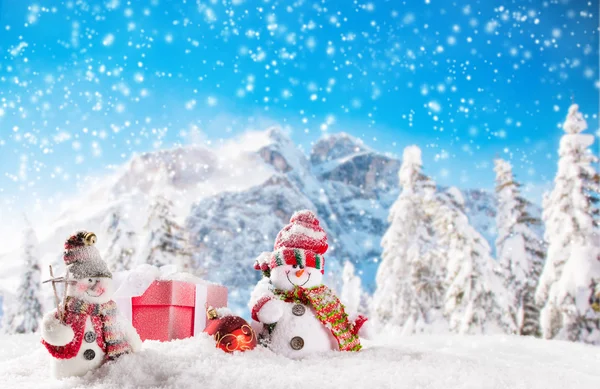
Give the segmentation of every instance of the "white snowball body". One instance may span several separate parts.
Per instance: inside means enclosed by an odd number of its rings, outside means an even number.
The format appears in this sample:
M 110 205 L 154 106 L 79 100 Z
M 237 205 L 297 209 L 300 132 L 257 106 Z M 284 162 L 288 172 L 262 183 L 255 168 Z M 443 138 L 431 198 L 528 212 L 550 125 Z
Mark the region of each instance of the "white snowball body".
M 295 359 L 301 358 L 311 355 L 339 349 L 337 342 L 331 331 L 318 320 L 315 311 L 312 307 L 297 303 L 287 303 L 280 300 L 271 300 L 263 307 L 267 312 L 278 311 L 280 316 L 272 333 L 270 347 L 276 353 Z M 308 289 L 322 284 L 322 274 L 320 270 L 308 267 L 301 269 L 288 264 L 272 268 L 270 277 L 272 285 L 277 289 L 289 291 L 293 290 L 295 286 L 301 286 Z M 261 309 L 258 316 L 262 323 Z

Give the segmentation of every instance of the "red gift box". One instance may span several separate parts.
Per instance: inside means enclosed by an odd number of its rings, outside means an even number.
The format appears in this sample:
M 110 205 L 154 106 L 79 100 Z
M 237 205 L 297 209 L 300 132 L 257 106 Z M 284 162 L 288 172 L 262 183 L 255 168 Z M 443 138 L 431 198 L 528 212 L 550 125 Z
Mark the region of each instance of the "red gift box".
M 227 303 L 227 290 L 224 286 L 213 284 L 194 284 L 189 282 L 166 280 L 159 280 L 152 283 L 141 296 L 131 298 L 131 321 L 143 341 L 147 339 L 165 341 L 190 337 L 204 329 L 206 322 L 206 307 L 210 305 L 214 307 L 225 307 Z

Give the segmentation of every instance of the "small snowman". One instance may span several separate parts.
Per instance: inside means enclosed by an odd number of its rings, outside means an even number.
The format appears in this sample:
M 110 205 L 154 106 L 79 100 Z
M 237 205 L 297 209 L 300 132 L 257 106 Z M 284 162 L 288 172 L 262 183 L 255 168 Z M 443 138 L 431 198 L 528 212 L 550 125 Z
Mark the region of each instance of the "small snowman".
M 68 238 L 64 246 L 64 260 L 67 266 L 67 276 L 50 280 L 54 282 L 66 282 L 64 303 L 44 316 L 41 330 L 42 342 L 53 358 L 52 365 L 53 375 L 57 378 L 85 375 L 89 371 L 98 367 L 104 362 L 141 349 L 142 342 L 136 331 L 128 321 L 118 318 L 116 303 L 111 300 L 114 290 L 112 275 L 95 246 L 96 236 L 92 232 L 80 231 Z
M 295 359 L 318 353 L 334 350 L 349 351 L 359 351 L 361 347 L 359 336 L 366 335 L 364 324 L 367 319 L 359 315 L 356 321 L 350 321 L 343 305 L 333 291 L 322 283 L 325 260 L 323 256 L 328 247 L 326 234 L 319 224 L 318 220 L 312 212 L 305 210 L 294 213 L 288 225 L 281 230 L 275 241 L 274 252 L 261 254 L 255 264 L 255 269 L 262 270 L 265 277 L 257 285 L 252 294 L 250 305 L 255 328 L 261 335 L 267 346 L 277 353 Z

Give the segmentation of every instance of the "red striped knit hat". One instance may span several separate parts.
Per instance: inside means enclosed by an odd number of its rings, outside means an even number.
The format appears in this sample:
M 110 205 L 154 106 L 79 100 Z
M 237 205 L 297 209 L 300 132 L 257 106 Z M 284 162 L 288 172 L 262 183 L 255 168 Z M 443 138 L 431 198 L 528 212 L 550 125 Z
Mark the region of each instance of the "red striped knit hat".
M 325 260 L 323 256 L 328 247 L 326 234 L 320 225 L 318 220 L 312 212 L 307 210 L 303 210 L 295 213 L 290 219 L 290 223 L 281 230 L 277 236 L 269 265 L 271 269 L 284 264 L 315 268 L 320 270 L 324 274 L 324 264 Z

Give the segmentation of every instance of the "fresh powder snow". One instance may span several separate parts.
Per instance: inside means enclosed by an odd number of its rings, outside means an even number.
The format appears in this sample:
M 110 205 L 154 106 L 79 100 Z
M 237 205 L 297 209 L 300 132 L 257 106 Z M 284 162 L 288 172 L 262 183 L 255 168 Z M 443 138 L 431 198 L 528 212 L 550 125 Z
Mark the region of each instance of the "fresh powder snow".
M 50 378 L 50 357 L 39 341 L 39 334 L 1 336 L 0 373 L 2 388 L 38 389 L 54 388 L 59 389 L 165 388 L 192 389 L 205 387 L 215 389 L 245 388 L 300 389 L 310 388 L 331 389 L 347 388 L 408 389 L 424 388 L 451 389 L 597 389 L 600 381 L 600 354 L 597 348 L 588 345 L 557 341 L 545 341 L 527 337 L 505 336 L 458 336 L 436 335 L 403 337 L 392 331 L 367 343 L 365 348 L 357 353 L 334 352 L 297 361 L 280 356 L 262 347 L 242 353 L 228 354 L 216 348 L 214 340 L 203 334 L 194 338 L 163 343 L 152 341 L 144 342 L 142 350 L 135 354 L 125 356 L 83 377 L 58 380 Z

